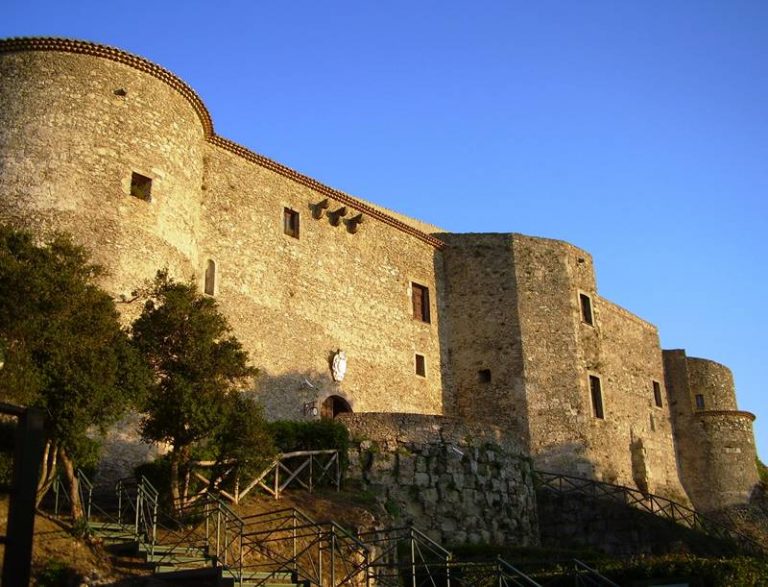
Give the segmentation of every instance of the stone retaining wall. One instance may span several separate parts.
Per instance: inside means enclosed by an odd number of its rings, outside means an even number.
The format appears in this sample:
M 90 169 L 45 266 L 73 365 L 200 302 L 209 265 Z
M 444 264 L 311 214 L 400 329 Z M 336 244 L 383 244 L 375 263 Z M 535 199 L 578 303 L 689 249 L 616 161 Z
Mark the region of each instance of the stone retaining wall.
M 538 543 L 538 530 L 531 461 L 523 456 L 498 428 L 468 425 L 450 418 L 409 414 L 367 414 L 343 414 L 339 419 L 349 428 L 353 441 L 350 453 L 350 476 L 359 480 L 393 516 L 397 524 L 412 524 L 443 545 L 480 544 L 534 545 Z

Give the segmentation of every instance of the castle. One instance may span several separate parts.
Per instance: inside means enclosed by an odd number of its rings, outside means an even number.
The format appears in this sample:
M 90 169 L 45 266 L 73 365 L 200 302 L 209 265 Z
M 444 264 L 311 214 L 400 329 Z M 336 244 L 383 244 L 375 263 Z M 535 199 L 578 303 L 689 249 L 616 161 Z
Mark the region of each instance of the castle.
M 683 350 L 661 351 L 657 328 L 597 294 L 592 256 L 568 243 L 516 234 L 452 234 L 342 193 L 215 134 L 209 112 L 194 91 L 174 74 L 144 59 L 110 47 L 64 39 L 26 38 L 0 41 L 0 221 L 44 232 L 59 230 L 71 233 L 110 271 L 102 285 L 116 297 L 125 296 L 164 266 L 177 278 L 197 277 L 202 292 L 215 297 L 260 373 L 256 389 L 270 417 L 296 419 L 333 416 L 341 412 L 395 412 L 442 415 L 499 426 L 532 457 L 537 467 L 626 485 L 691 502 L 700 511 L 746 502 L 757 479 L 751 413 L 738 411 L 730 370 L 712 361 L 687 357 Z M 127 318 L 138 309 L 125 304 Z

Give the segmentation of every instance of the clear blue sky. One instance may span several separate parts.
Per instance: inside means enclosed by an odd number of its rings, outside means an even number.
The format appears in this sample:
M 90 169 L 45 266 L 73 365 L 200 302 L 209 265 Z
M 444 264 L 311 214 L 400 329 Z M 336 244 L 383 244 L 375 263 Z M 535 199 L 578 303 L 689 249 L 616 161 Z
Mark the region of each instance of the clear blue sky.
M 567 240 L 594 254 L 600 294 L 659 326 L 663 345 L 724 363 L 734 370 L 741 408 L 755 412 L 759 454 L 768 458 L 768 412 L 765 396 L 768 320 L 768 203 L 768 2 L 729 0 L 598 2 L 323 1 L 257 2 L 5 0 L 0 6 L 0 36 L 53 35 L 103 42 L 139 54 L 175 72 L 198 92 L 211 112 L 217 133 L 352 194 L 458 232 L 518 232 Z

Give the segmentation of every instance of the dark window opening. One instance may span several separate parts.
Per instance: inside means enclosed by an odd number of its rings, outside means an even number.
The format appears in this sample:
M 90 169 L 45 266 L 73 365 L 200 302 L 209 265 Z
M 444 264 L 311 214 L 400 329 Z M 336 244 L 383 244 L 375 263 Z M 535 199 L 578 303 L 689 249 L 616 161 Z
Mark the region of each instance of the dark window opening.
M 579 294 L 581 311 L 581 314 L 583 322 L 589 325 L 593 325 L 593 317 L 591 299 L 588 295 L 581 293 L 583 294 Z
M 429 289 L 426 287 L 412 282 L 412 295 L 413 315 L 414 319 L 424 322 L 430 323 L 430 310 Z
M 426 370 L 425 359 L 424 355 L 416 354 L 415 357 L 415 371 L 417 376 L 426 377 Z
M 151 200 L 151 193 L 152 179 L 132 171 L 130 192 L 131 196 L 136 197 L 145 201 L 150 202 Z
M 591 395 L 592 405 L 594 417 L 601 419 L 604 419 L 603 401 L 602 397 L 601 381 L 598 376 L 589 375 L 589 382 Z
M 697 394 L 696 393 L 695 398 L 696 409 L 701 410 L 705 409 L 705 405 L 704 396 L 701 394 Z
M 338 415 L 344 413 L 351 413 L 352 411 L 351 407 L 345 399 L 336 395 L 332 395 L 325 399 L 321 406 L 320 415 L 322 419 L 333 419 Z
M 662 398 L 660 383 L 656 381 L 653 381 L 653 389 L 654 399 L 656 407 L 663 407 Z
M 284 233 L 295 238 L 299 239 L 299 212 L 284 207 Z
M 491 370 L 489 369 L 482 369 L 478 371 L 478 379 L 480 383 L 490 383 L 491 381 Z
M 205 274 L 204 292 L 205 294 L 213 296 L 215 292 L 216 268 L 215 262 L 212 260 L 208 260 L 207 262 Z

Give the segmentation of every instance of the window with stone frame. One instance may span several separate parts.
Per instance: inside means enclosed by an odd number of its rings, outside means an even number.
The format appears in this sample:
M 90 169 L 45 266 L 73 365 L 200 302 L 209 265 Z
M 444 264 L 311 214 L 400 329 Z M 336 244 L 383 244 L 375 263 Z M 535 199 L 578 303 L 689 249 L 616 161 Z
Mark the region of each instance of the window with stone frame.
M 663 407 L 662 395 L 661 386 L 659 382 L 654 380 L 652 383 L 654 399 L 655 406 L 660 408 Z
M 151 197 L 152 179 L 136 172 L 132 172 L 130 190 L 130 195 L 139 199 L 149 202 L 151 201 Z
M 582 321 L 586 324 L 592 326 L 594 325 L 594 319 L 592 305 L 592 301 L 590 296 L 584 293 L 580 293 L 579 296 L 581 315 Z
M 284 210 L 284 234 L 297 239 L 299 238 L 300 224 L 300 217 L 299 212 L 286 207 Z
M 704 410 L 705 408 L 705 402 L 703 394 L 696 394 L 695 397 L 695 405 L 697 410 Z
M 413 318 L 426 323 L 431 323 L 430 312 L 430 299 L 428 287 L 412 282 L 411 287 L 412 296 Z
M 589 375 L 589 384 L 592 408 L 594 417 L 600 419 L 605 419 L 603 401 L 601 380 L 599 376 L 593 375 Z
M 426 373 L 425 356 L 417 353 L 415 355 L 415 374 L 422 377 L 426 377 Z
M 206 265 L 204 287 L 204 293 L 211 296 L 215 295 L 216 285 L 216 265 L 213 260 L 209 259 Z

